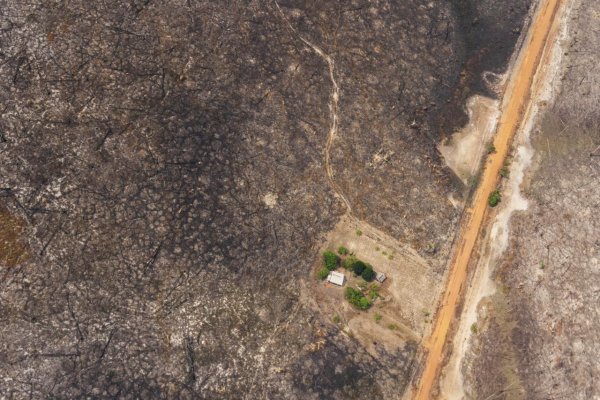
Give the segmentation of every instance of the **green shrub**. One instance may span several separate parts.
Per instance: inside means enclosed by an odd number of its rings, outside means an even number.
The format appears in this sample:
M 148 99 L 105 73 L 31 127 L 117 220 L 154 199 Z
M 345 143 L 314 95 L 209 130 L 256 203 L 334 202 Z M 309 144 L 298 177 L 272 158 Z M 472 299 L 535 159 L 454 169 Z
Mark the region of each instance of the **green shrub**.
M 489 144 L 487 148 L 487 149 L 488 154 L 491 154 L 496 152 L 496 148 L 495 147 L 493 144 Z
M 503 166 L 505 167 L 502 167 L 499 173 L 501 177 L 505 178 L 508 177 L 509 173 L 509 168 L 507 166 Z
M 369 288 L 368 295 L 368 296 L 371 300 L 375 300 L 378 296 L 379 298 L 379 291 L 380 287 L 376 284 L 371 284 Z
M 373 279 L 375 274 L 372 268 L 373 267 L 368 266 L 362 271 L 361 276 L 365 281 L 369 282 Z
M 365 310 L 369 308 L 371 304 L 370 300 L 365 297 L 362 292 L 351 287 L 346 287 L 346 299 L 354 306 L 361 310 Z
M 371 304 L 370 300 L 363 296 L 359 299 L 359 303 L 358 308 L 362 309 L 360 310 L 365 310 L 369 308 L 371 305 Z
M 363 261 L 357 260 L 353 263 L 352 268 L 352 269 L 355 274 L 355 275 L 360 276 L 362 273 L 367 267 L 367 266 Z
M 318 279 L 322 280 L 326 279 L 329 274 L 330 271 L 325 267 L 322 268 L 322 269 L 317 272 L 317 275 Z
M 374 318 L 376 322 L 377 322 L 381 321 L 382 317 L 382 315 L 378 313 L 375 313 Z
M 470 329 L 473 334 L 477 334 L 478 330 L 477 325 L 476 323 L 473 323 L 470 328 Z
M 358 229 L 356 231 L 356 235 L 358 236 L 362 236 L 363 233 L 362 230 Z
M 332 317 L 332 320 L 335 324 L 339 324 L 341 321 L 341 317 L 337 314 Z
M 338 254 L 342 255 L 346 255 L 349 254 L 349 250 L 345 247 L 344 246 L 340 246 L 338 249 Z
M 352 269 L 354 263 L 358 261 L 355 256 L 349 256 L 342 261 L 342 267 L 346 269 Z
M 334 252 L 330 251 L 325 251 L 323 254 L 323 258 L 325 267 L 330 271 L 336 269 L 339 264 L 340 259 Z
M 488 200 L 488 204 L 492 207 L 493 207 L 497 206 L 500 203 L 501 199 L 501 195 L 498 189 L 497 189 L 490 193 Z

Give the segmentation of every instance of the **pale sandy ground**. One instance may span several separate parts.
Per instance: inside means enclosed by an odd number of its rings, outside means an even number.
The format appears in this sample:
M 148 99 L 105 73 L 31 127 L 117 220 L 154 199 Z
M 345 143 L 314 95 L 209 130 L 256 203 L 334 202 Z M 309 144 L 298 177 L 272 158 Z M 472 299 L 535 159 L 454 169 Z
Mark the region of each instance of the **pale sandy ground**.
M 440 393 L 444 399 L 455 400 L 468 398 L 461 369 L 464 356 L 469 350 L 473 333 L 470 329 L 472 325 L 478 326 L 478 317 L 485 313 L 485 299 L 496 291 L 496 287 L 491 277 L 496 264 L 507 247 L 509 230 L 509 221 L 514 211 L 526 210 L 528 205 L 520 190 L 525 174 L 531 163 L 534 154 L 529 138 L 538 121 L 538 117 L 545 104 L 551 102 L 560 86 L 559 74 L 562 57 L 568 38 L 568 22 L 571 6 L 569 2 L 558 17 L 557 31 L 558 37 L 550 51 L 544 55 L 546 67 L 539 71 L 535 79 L 533 96 L 522 127 L 518 132 L 513 145 L 515 149 L 508 180 L 503 187 L 503 200 L 494 219 L 490 230 L 484 239 L 483 250 L 470 286 L 466 292 L 465 303 L 454 340 L 451 358 L 442 373 Z
M 437 147 L 443 156 L 446 163 L 466 185 L 475 174 L 476 174 L 479 168 L 482 157 L 486 154 L 488 145 L 496 128 L 497 122 L 499 115 L 499 101 L 479 95 L 475 95 L 468 99 L 466 106 L 469 119 L 468 124 L 455 133 L 450 140 L 446 140 Z

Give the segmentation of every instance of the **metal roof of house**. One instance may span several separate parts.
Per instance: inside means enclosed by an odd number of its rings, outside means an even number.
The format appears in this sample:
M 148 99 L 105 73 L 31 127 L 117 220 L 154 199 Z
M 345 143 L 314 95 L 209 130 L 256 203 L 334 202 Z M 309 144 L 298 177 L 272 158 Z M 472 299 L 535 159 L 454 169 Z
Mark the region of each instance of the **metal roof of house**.
M 345 275 L 339 272 L 333 271 L 329 273 L 327 281 L 329 282 L 339 286 L 343 286 L 345 282 Z

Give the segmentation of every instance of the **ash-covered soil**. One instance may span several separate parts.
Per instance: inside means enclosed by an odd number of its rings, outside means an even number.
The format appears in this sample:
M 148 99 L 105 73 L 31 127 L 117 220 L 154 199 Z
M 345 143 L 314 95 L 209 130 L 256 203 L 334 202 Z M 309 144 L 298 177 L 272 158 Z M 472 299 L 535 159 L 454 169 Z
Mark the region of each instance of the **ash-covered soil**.
M 600 221 L 597 210 L 600 203 L 600 120 L 597 110 L 600 98 L 598 79 L 600 72 L 598 48 L 600 44 L 600 3 L 588 0 L 576 0 L 568 21 L 570 39 L 564 51 L 560 77 L 560 91 L 553 102 L 547 105 L 532 136 L 532 144 L 535 150 L 535 164 L 529 174 L 524 192 L 529 202 L 529 209 L 512 217 L 510 247 L 497 274 L 501 290 L 490 302 L 489 325 L 478 341 L 478 353 L 470 362 L 474 398 L 537 399 L 563 398 L 568 399 L 592 399 L 600 396 L 599 332 L 600 318 L 598 307 L 600 288 Z
M 332 84 L 328 66 L 288 25 L 323 49 L 335 62 L 334 76 L 340 88 L 339 132 L 332 149 L 334 177 L 358 215 L 423 253 L 440 276 L 459 212 L 451 207 L 446 195 L 463 192 L 459 183 L 441 163 L 436 142 L 464 120 L 463 95 L 477 89 L 482 68 L 502 70 L 511 51 L 507 50 L 487 65 L 471 61 L 474 55 L 496 44 L 469 39 L 476 28 L 511 50 L 518 36 L 511 30 L 521 27 L 528 0 L 512 0 L 491 8 L 480 2 L 281 2 L 281 14 L 274 2 L 154 1 L 1 1 L 0 6 L 0 190 L 3 221 L 21 221 L 4 242 L 1 260 L 17 251 L 27 257 L 0 266 L 0 395 L 9 398 L 396 398 L 401 396 L 410 376 L 416 349 L 410 346 L 375 357 L 301 301 L 300 294 L 324 233 L 332 228 L 345 208 L 330 188 L 322 161 L 329 128 Z

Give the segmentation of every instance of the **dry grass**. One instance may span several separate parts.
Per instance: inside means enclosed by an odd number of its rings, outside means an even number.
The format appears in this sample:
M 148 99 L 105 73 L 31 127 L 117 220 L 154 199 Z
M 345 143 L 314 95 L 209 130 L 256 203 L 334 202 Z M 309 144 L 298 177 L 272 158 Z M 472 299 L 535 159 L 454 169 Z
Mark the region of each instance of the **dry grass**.
M 22 238 L 25 226 L 24 221 L 12 215 L 4 208 L 0 208 L 0 266 L 7 267 L 13 267 L 23 262 L 28 259 L 30 255 L 27 247 Z

